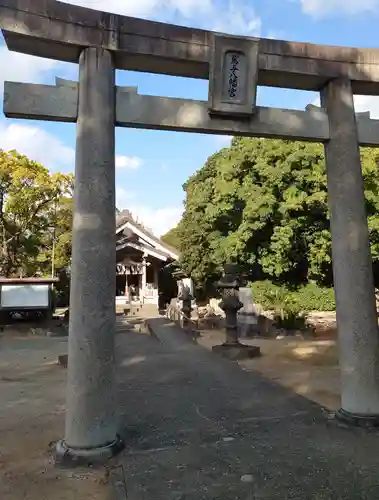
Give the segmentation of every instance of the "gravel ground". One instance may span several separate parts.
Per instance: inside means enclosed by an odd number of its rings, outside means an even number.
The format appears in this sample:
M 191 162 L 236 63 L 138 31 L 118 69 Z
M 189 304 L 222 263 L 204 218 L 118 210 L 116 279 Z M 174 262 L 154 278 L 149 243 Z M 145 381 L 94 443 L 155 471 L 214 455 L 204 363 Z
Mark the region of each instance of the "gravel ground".
M 55 441 L 61 438 L 64 430 L 64 394 L 66 370 L 57 364 L 57 355 L 67 353 L 67 339 L 30 336 L 17 336 L 17 331 L 8 330 L 0 338 L 0 399 L 2 403 L 0 413 L 0 500 L 105 500 L 108 496 L 106 469 L 69 471 L 55 468 L 51 456 Z

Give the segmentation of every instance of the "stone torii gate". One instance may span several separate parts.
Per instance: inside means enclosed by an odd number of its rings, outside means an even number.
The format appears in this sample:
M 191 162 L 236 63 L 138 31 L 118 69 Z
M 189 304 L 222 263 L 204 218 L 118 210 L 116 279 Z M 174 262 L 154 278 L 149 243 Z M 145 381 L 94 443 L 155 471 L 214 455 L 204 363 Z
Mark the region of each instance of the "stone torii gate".
M 0 27 L 10 50 L 79 64 L 79 83 L 58 80 L 56 86 L 5 82 L 4 111 L 7 117 L 72 122 L 77 122 L 71 292 L 65 438 L 57 446 L 58 458 L 93 460 L 111 455 L 120 448 L 114 391 L 115 275 L 115 126 L 316 141 L 325 144 L 332 237 L 334 283 L 336 296 L 342 388 L 342 405 L 338 415 L 357 424 L 374 425 L 379 424 L 379 341 L 369 240 L 359 149 L 359 145 L 379 146 L 379 122 L 364 114 L 357 117 L 354 111 L 353 94 L 379 95 L 379 50 L 332 47 L 263 39 L 236 37 L 111 14 L 65 4 L 54 0 L 0 0 Z M 140 95 L 135 88 L 115 88 L 115 69 L 133 70 L 209 80 L 209 102 Z M 257 107 L 255 103 L 257 85 L 320 91 L 322 108 L 309 107 L 303 111 Z

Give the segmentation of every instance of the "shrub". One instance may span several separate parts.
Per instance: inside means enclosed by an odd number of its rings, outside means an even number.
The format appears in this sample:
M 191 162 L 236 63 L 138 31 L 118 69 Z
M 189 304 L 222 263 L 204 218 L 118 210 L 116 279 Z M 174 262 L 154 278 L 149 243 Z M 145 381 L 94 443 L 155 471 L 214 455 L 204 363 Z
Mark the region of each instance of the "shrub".
M 307 326 L 307 316 L 304 314 L 298 314 L 287 311 L 284 309 L 278 313 L 274 314 L 273 319 L 275 324 L 278 328 L 282 328 L 288 330 L 304 330 Z
M 335 301 L 333 288 L 320 287 L 315 283 L 310 283 L 293 291 L 288 289 L 284 286 L 278 286 L 267 280 L 248 284 L 252 290 L 254 302 L 261 304 L 266 310 L 276 310 L 280 304 L 293 312 L 298 311 L 298 315 L 301 312 L 318 311 L 335 311 Z
M 335 303 L 334 288 L 319 287 L 316 283 L 310 283 L 305 286 L 298 289 L 297 291 L 293 292 L 297 297 L 297 300 L 300 306 L 301 310 L 306 311 L 334 311 L 336 307 Z
M 294 329 L 302 329 L 306 327 L 307 313 L 314 310 L 321 311 L 330 311 L 335 310 L 334 289 L 323 288 L 314 283 L 310 283 L 293 291 L 288 290 L 285 286 L 278 286 L 269 281 L 262 281 L 249 284 L 252 289 L 254 301 L 266 309 L 274 312 L 273 318 L 276 324 L 279 328 Z
M 265 309 L 270 310 L 274 310 L 274 304 L 280 300 L 287 291 L 284 287 L 277 286 L 270 281 L 266 280 L 267 281 L 259 281 L 248 284 L 252 290 L 253 298 L 254 302 L 259 304 Z

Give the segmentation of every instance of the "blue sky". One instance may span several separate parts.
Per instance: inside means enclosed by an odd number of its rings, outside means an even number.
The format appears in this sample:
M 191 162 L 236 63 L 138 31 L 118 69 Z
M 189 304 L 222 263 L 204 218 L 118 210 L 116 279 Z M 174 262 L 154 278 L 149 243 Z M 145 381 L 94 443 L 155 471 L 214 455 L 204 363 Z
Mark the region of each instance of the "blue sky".
M 305 42 L 362 47 L 379 47 L 377 32 L 379 17 L 379 0 L 145 0 L 65 0 L 70 3 L 148 19 L 227 32 L 235 34 L 276 38 Z M 119 208 L 129 208 L 141 220 L 158 234 L 162 234 L 177 222 L 181 215 L 183 196 L 182 185 L 188 177 L 202 166 L 209 155 L 230 143 L 229 138 L 215 136 L 126 129 L 116 129 L 117 171 L 117 203 Z M 75 125 L 6 119 L 0 116 L 0 149 L 15 149 L 43 163 L 52 170 L 74 171 Z M 73 79 L 77 78 L 77 65 L 66 64 L 8 52 L 1 39 L 0 52 L 0 86 L 6 80 L 54 84 L 55 75 Z M 208 82 L 158 75 L 117 71 L 117 85 L 137 85 L 140 93 L 207 100 Z M 258 88 L 258 105 L 304 109 L 305 105 L 316 100 L 318 95 L 312 93 L 265 88 Z M 379 98 L 356 96 L 356 111 L 371 109 L 374 117 L 379 117 Z

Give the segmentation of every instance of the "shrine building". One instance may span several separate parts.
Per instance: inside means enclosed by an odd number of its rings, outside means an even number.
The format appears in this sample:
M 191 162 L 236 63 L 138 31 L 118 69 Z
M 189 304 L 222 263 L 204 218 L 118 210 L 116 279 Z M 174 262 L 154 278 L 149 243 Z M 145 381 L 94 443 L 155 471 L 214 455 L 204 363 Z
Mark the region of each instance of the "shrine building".
M 127 299 L 131 301 L 136 301 L 146 304 L 158 304 L 158 289 L 160 272 L 165 266 L 179 259 L 179 251 L 157 238 L 152 232 L 136 221 L 127 209 L 116 216 L 116 259 L 117 265 L 116 270 L 117 274 L 116 283 L 116 299 Z

